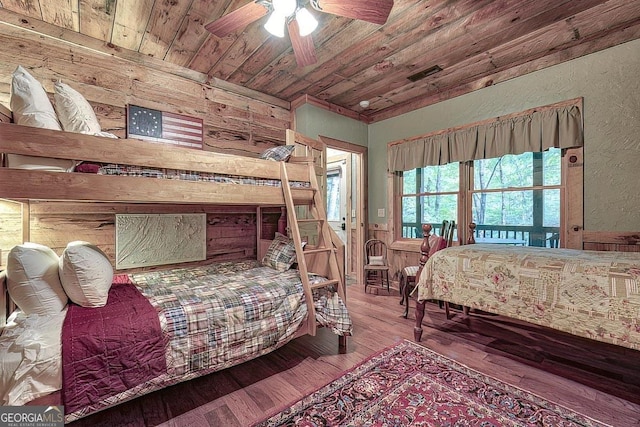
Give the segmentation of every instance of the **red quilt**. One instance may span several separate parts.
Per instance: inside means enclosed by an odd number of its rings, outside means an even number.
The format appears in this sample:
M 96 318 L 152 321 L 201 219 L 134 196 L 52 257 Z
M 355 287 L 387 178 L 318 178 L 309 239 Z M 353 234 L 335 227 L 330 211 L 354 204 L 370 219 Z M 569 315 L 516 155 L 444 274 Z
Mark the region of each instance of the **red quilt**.
M 165 345 L 157 312 L 149 302 L 125 276 L 116 276 L 110 290 L 107 304 L 103 307 L 95 308 L 86 308 L 73 304 L 69 305 L 62 332 L 63 381 L 63 401 L 66 413 L 70 413 L 87 406 L 101 401 L 151 379 L 166 372 Z

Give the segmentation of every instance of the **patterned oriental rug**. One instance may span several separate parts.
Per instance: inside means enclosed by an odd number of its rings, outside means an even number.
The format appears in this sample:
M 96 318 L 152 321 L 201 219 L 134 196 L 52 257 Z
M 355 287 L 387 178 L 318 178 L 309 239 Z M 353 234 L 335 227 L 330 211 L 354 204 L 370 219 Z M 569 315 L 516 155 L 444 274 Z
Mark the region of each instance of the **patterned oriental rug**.
M 477 426 L 485 427 L 498 426 L 606 426 L 599 422 L 541 398 L 528 392 L 482 374 L 410 341 L 403 341 L 366 360 L 336 380 L 255 426 Z

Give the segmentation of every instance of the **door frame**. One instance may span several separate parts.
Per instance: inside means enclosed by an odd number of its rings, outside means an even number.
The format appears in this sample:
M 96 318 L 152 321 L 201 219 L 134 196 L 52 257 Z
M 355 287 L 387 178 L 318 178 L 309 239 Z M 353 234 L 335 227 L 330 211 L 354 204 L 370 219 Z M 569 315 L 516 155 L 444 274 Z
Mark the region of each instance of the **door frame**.
M 356 207 L 355 230 L 355 235 L 356 241 L 353 245 L 355 249 L 355 254 L 349 250 L 345 251 L 352 257 L 355 257 L 355 266 L 357 283 L 363 283 L 364 249 L 364 244 L 365 232 L 367 225 L 367 218 L 365 214 L 367 207 L 368 200 L 366 191 L 367 185 L 367 147 L 325 136 L 319 134 L 318 139 L 327 146 L 326 147 L 350 153 L 358 158 L 356 172 L 350 179 L 355 180 L 356 188 L 355 203 Z M 348 258 L 347 263 L 351 261 Z

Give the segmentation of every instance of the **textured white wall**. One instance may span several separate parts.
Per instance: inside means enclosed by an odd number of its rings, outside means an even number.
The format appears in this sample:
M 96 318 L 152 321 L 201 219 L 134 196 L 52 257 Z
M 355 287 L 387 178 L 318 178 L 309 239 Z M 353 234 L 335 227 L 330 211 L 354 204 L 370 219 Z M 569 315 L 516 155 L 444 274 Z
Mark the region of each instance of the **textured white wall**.
M 394 118 L 370 125 L 368 136 L 369 158 L 369 222 L 382 223 L 387 219 L 377 217 L 378 208 L 388 209 L 386 195 L 386 151 L 388 142 L 502 115 L 578 97 L 584 97 L 585 228 L 589 230 L 634 231 L 640 230 L 640 191 L 638 187 L 640 175 L 640 40 L 636 40 L 465 95 Z
M 295 110 L 296 120 L 295 118 L 296 131 L 315 139 L 319 136 L 325 136 L 359 145 L 366 146 L 368 137 L 367 124 L 361 122 L 308 104 L 304 104 Z

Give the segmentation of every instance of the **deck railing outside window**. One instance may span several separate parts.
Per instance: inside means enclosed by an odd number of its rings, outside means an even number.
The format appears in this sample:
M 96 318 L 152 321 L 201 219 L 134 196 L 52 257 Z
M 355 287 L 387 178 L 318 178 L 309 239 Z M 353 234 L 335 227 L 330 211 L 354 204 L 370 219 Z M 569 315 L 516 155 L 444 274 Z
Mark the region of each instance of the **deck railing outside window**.
M 494 243 L 500 243 L 501 240 L 508 244 L 520 244 L 513 241 L 523 241 L 525 246 L 547 247 L 551 248 L 560 246 L 559 235 L 559 227 L 510 226 L 478 224 L 476 226 L 476 239 L 480 240 L 484 238 L 489 239 Z M 422 238 L 422 224 L 408 223 L 402 223 L 402 238 Z M 442 224 L 432 224 L 433 233 L 440 235 Z M 457 229 L 454 234 L 454 240 L 457 240 Z

